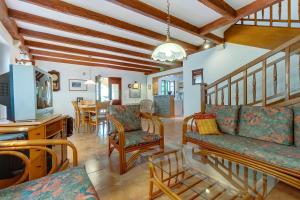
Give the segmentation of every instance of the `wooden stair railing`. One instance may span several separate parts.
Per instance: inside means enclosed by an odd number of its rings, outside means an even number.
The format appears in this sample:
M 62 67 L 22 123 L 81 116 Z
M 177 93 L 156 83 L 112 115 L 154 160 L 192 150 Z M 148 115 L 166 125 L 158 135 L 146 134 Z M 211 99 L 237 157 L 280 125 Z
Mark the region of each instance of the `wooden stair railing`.
M 247 25 L 264 26 L 287 27 L 291 27 L 300 28 L 300 0 L 284 0 L 277 3 L 275 4 L 258 12 L 243 18 L 239 21 L 236 23 L 243 25 L 243 24 Z
M 285 106 L 300 103 L 300 35 L 294 38 L 245 65 L 214 82 L 208 85 L 203 83 L 201 86 L 201 111 L 204 112 L 206 104 L 222 105 L 258 105 L 267 106 L 277 104 Z

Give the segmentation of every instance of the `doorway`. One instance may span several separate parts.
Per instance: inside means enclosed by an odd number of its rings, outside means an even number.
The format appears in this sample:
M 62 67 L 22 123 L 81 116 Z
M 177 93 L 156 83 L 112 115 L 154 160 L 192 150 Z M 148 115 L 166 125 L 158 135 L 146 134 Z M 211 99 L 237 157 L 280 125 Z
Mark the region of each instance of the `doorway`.
M 110 77 L 108 78 L 109 88 L 109 96 L 112 101 L 112 105 L 122 105 L 122 79 L 119 77 Z

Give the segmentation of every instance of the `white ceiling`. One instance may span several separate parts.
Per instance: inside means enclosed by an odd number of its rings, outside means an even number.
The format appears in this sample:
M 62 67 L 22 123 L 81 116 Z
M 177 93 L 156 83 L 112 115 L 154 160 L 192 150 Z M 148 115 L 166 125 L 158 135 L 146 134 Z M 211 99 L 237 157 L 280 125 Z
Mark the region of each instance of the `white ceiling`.
M 8 7 L 17 10 L 58 21 L 91 29 L 117 36 L 153 45 L 157 45 L 161 43 L 160 41 L 114 27 L 97 22 L 70 15 L 65 14 L 44 8 L 19 0 L 5 0 Z M 110 2 L 105 0 L 63 0 L 63 1 L 121 20 L 137 26 L 142 27 L 161 34 L 166 34 L 166 24 L 163 23 Z M 197 0 L 170 0 L 171 6 L 171 15 L 172 15 L 198 27 L 205 25 L 221 17 L 222 16 L 204 5 Z M 16 20 L 18 27 L 52 34 L 81 40 L 120 48 L 148 54 L 152 53 L 148 50 L 139 48 L 106 40 L 67 32 L 44 27 L 40 25 L 27 23 L 17 20 Z M 171 29 L 171 36 L 179 40 L 195 45 L 200 46 L 203 42 L 202 38 L 173 27 Z M 166 0 L 143 0 L 141 1 L 163 11 L 166 11 Z M 240 8 L 254 1 L 255 0 L 224 0 L 228 3 L 235 9 Z M 64 46 L 68 46 L 93 51 L 108 53 L 116 55 L 124 55 L 122 54 L 110 52 L 64 44 Z M 222 37 L 224 32 L 228 27 L 224 27 L 212 32 Z M 52 44 L 59 44 L 51 41 L 44 41 L 26 37 L 25 39 L 40 41 Z

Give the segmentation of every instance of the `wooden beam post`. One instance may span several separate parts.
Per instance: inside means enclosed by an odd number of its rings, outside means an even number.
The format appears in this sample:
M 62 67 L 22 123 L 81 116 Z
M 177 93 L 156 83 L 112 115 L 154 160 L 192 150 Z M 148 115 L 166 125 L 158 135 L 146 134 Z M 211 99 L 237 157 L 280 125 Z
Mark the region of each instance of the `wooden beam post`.
M 201 113 L 205 113 L 205 111 L 207 100 L 207 88 L 206 90 L 207 85 L 206 83 L 202 83 L 200 84 L 201 94 L 201 103 L 200 107 L 201 109 Z

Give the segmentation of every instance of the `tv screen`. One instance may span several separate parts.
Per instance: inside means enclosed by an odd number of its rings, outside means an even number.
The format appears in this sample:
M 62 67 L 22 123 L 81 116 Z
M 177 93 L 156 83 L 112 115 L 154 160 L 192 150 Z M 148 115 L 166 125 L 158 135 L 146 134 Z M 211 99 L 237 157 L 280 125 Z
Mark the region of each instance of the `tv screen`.
M 42 73 L 37 70 L 35 71 L 36 81 L 36 93 L 37 103 L 37 109 L 43 109 L 54 106 L 53 105 L 52 88 L 52 82 L 51 78 L 48 74 Z

